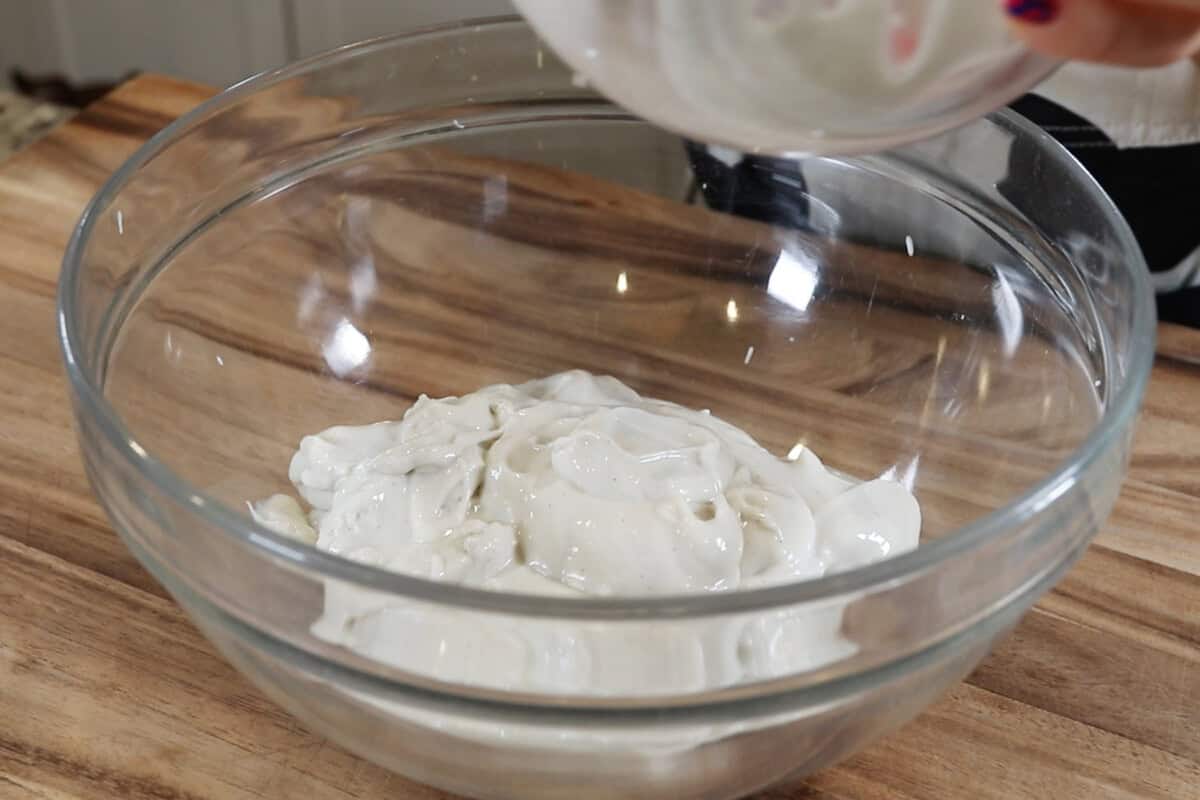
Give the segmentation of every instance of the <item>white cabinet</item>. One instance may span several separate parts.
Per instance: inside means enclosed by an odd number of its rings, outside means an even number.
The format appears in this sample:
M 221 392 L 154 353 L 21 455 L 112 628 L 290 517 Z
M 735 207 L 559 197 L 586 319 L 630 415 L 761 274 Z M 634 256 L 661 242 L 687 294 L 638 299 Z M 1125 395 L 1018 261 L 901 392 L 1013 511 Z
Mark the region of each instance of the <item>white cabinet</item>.
M 85 76 L 117 76 L 135 67 L 201 79 L 222 86 L 250 74 L 281 64 L 287 57 L 280 0 L 201 0 L 197 3 L 167 0 L 53 0 L 65 10 L 57 15 L 66 33 L 66 50 L 74 73 Z
M 343 43 L 460 18 L 514 13 L 508 0 L 0 0 L 0 87 L 7 81 L 9 70 L 16 65 L 34 73 L 60 73 L 75 81 L 115 80 L 135 69 L 154 71 L 223 86 L 254 73 Z
M 307 56 L 338 45 L 373 37 L 458 19 L 503 15 L 516 13 L 512 3 L 507 0 L 289 0 L 294 26 L 297 56 Z

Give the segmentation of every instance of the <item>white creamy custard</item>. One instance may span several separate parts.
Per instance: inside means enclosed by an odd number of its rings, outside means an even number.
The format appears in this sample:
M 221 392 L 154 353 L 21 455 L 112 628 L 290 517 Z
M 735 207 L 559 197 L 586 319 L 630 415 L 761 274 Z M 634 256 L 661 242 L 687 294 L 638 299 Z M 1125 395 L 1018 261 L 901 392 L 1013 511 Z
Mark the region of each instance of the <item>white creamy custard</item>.
M 905 486 L 885 478 L 857 483 L 831 473 L 806 449 L 779 460 L 740 430 L 708 413 L 641 396 L 614 378 L 574 370 L 524 384 L 490 386 L 459 398 L 419 398 L 400 421 L 331 429 L 303 439 L 288 474 L 310 511 L 285 494 L 252 505 L 254 517 L 268 528 L 347 558 L 404 573 L 504 592 L 569 596 L 638 596 L 732 591 L 813 578 L 894 556 L 916 547 L 920 528 L 919 504 Z M 840 634 L 841 605 L 729 620 L 682 622 L 669 634 L 652 626 L 518 619 L 418 605 L 329 581 L 316 635 L 387 663 L 445 680 L 497 687 L 593 693 L 651 693 L 705 688 L 814 668 L 855 651 Z
M 578 0 L 514 0 L 519 11 L 574 69 L 611 99 L 650 120 L 700 141 L 737 146 L 749 152 L 836 152 L 848 140 L 888 133 L 903 135 L 954 105 L 969 102 L 990 84 L 1011 80 L 1023 47 L 1011 37 L 1005 13 L 978 0 Z

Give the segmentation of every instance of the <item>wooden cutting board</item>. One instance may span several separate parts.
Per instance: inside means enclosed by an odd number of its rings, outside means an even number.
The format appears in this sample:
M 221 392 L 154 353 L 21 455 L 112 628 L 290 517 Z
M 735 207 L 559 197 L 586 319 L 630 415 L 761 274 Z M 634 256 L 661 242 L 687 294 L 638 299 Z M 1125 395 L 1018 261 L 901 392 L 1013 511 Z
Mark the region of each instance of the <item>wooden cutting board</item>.
M 92 495 L 79 462 L 55 336 L 54 295 L 61 257 L 73 224 L 100 182 L 152 133 L 211 94 L 208 88 L 148 75 L 137 79 L 0 166 L 0 593 L 0 798 L 117 798 L 131 800 L 279 798 L 442 798 L 447 796 L 385 772 L 310 734 L 227 666 L 117 539 Z M 1200 798 L 1200 398 L 1200 332 L 1164 325 L 1128 481 L 1110 524 L 1081 562 L 969 679 L 905 729 L 857 756 L 800 784 L 768 790 L 762 800 L 1026 798 Z

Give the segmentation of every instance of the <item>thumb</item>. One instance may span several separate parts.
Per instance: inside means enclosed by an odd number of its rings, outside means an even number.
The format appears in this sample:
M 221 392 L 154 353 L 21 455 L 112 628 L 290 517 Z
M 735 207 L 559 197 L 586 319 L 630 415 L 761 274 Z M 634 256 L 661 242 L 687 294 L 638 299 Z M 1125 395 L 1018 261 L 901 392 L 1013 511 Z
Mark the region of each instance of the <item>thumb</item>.
M 1140 67 L 1161 66 L 1196 54 L 1200 49 L 1200 0 L 1005 0 L 1005 6 L 1017 34 L 1035 49 L 1060 58 Z

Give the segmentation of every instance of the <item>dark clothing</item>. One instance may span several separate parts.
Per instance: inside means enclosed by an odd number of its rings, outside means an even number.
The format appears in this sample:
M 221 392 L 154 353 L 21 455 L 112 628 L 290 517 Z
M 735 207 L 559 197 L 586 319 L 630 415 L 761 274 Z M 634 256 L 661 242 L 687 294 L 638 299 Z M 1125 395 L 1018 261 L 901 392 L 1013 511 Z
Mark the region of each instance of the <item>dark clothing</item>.
M 1155 276 L 1160 319 L 1200 327 L 1200 156 L 1200 144 L 1169 147 L 1118 149 L 1104 133 L 1081 117 L 1045 99 L 1030 94 L 1012 105 L 1015 110 L 1034 122 L 1063 144 L 1098 181 L 1127 219 Z
M 1011 106 L 1063 144 L 1098 181 L 1128 220 L 1155 278 L 1160 318 L 1200 328 L 1200 144 L 1172 147 L 1120 149 L 1100 130 L 1078 115 L 1040 97 L 1030 94 Z M 808 223 L 809 201 L 801 162 L 748 156 L 734 163 L 716 157 L 704 146 L 689 142 L 687 147 L 698 189 L 710 208 L 780 226 L 806 228 Z M 1032 167 L 1036 154 L 1018 147 L 1010 155 L 1009 174 L 1017 175 Z M 1040 215 L 1036 209 L 1024 209 L 1043 219 L 1052 219 L 1051 209 Z M 1045 203 L 1057 202 L 1056 198 L 1046 197 Z

